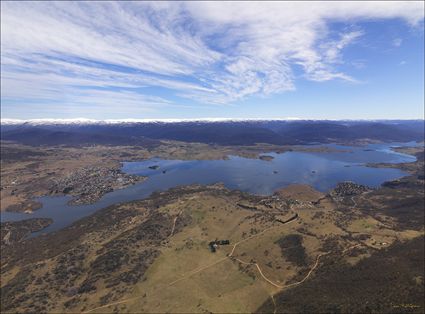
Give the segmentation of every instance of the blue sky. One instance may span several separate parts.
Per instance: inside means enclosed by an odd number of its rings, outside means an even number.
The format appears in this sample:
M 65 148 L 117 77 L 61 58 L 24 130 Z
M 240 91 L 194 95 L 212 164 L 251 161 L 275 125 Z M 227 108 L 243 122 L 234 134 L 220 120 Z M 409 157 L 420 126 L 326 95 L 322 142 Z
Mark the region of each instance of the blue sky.
M 64 118 L 118 119 L 135 118 L 289 118 L 336 119 L 424 119 L 424 2 L 269 2 L 158 2 L 1 2 L 1 8 L 1 119 Z

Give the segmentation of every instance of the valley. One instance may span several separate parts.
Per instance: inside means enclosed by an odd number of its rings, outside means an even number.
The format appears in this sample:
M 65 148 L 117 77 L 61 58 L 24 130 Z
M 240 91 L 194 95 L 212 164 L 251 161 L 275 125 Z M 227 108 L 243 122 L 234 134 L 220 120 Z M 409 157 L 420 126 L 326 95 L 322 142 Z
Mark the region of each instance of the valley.
M 0 314 L 119 314 L 123 313 L 172 314 L 252 313 L 267 314 L 425 314 L 425 188 L 424 23 L 425 1 L 59 1 L 1 1 L 0 192 Z
M 418 157 L 417 162 L 394 164 L 390 166 L 404 168 L 409 175 L 374 189 L 349 183 L 339 185 L 333 190 L 321 192 L 308 185 L 290 185 L 270 195 L 255 195 L 227 188 L 221 184 L 199 185 L 194 184 L 156 192 L 145 199 L 110 205 L 59 230 L 35 237 L 27 237 L 29 232 L 37 231 L 40 227 L 25 226 L 24 222 L 2 222 L 1 288 L 2 298 L 2 312 L 26 312 L 31 309 L 40 312 L 81 312 L 90 313 L 121 312 L 282 312 L 301 311 L 307 306 L 312 311 L 324 310 L 314 295 L 328 288 L 327 275 L 344 270 L 350 276 L 360 276 L 369 269 L 360 265 L 377 261 L 384 256 L 394 256 L 399 262 L 401 272 L 419 284 L 407 287 L 408 282 L 400 282 L 400 289 L 410 289 L 404 294 L 391 291 L 391 295 L 402 299 L 395 305 L 389 300 L 378 305 L 395 311 L 397 304 L 414 304 L 413 311 L 419 313 L 423 308 L 423 302 L 416 297 L 423 288 L 417 260 L 410 260 L 410 256 L 400 257 L 399 245 L 412 245 L 416 250 L 423 241 L 423 215 L 424 197 L 422 172 L 424 165 L 422 154 L 423 146 L 415 149 L 409 148 L 408 152 Z M 117 169 L 124 155 L 127 160 L 146 159 L 166 153 L 167 148 L 163 146 L 154 151 L 121 147 L 65 148 L 55 148 L 55 154 L 44 148 L 19 147 L 15 144 L 5 144 L 16 150 L 34 151 L 18 162 L 11 162 L 1 170 L 18 169 L 29 178 L 40 170 L 48 178 L 47 173 L 55 169 L 55 176 L 101 164 L 104 168 Z M 201 156 L 204 151 L 194 149 L 205 144 L 186 144 L 177 152 L 168 145 L 168 153 L 183 159 L 194 150 Z M 258 147 L 236 147 L 232 153 L 258 158 L 265 150 Z M 292 294 L 301 289 L 313 289 L 311 301 L 299 303 Z M 217 239 L 228 239 L 231 244 L 218 246 L 215 254 L 210 251 L 208 243 Z M 210 155 L 226 157 L 231 148 L 213 147 Z M 335 308 L 351 310 L 349 301 L 334 302 Z M 370 308 L 377 308 L 376 299 L 371 299 Z M 30 195 L 29 183 L 21 189 Z M 41 228 L 52 222 L 40 220 Z M 25 167 L 37 161 L 40 167 Z M 39 188 L 40 196 L 50 190 Z M 416 263 L 414 268 L 404 269 L 410 263 Z M 280 305 L 287 304 L 289 295 L 292 301 L 288 307 Z M 15 193 L 21 195 L 18 183 Z M 318 284 L 322 289 L 311 288 Z M 380 163 L 377 167 L 389 167 Z

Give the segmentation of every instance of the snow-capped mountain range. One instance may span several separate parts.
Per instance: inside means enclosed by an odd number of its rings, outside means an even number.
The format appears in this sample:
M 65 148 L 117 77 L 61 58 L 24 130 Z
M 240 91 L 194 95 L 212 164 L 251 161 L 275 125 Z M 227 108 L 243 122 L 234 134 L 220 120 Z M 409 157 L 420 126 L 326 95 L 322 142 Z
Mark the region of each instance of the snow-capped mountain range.
M 95 124 L 99 125 L 118 124 L 154 123 L 196 123 L 235 122 L 255 122 L 278 121 L 367 121 L 371 122 L 386 121 L 388 122 L 393 121 L 400 121 L 398 120 L 376 119 L 367 120 L 363 119 L 303 119 L 295 117 L 286 117 L 284 118 L 207 118 L 185 119 L 110 119 L 101 120 L 84 118 L 62 119 L 10 119 L 6 118 L 0 120 L 1 125 L 19 125 L 23 124 L 32 125 L 86 125 Z M 413 120 L 420 121 L 420 119 L 411 119 Z
M 247 118 L 209 118 L 187 119 L 110 119 L 100 120 L 83 118 L 67 119 L 30 119 L 26 120 L 22 119 L 1 119 L 1 124 L 6 125 L 14 125 L 23 124 L 40 125 L 63 124 L 122 124 L 145 123 L 170 123 L 193 122 L 239 122 L 272 121 L 294 121 L 302 119 L 289 117 L 289 118 L 258 119 L 252 118 L 253 119 Z
M 389 142 L 405 142 L 423 140 L 424 120 L 342 120 L 305 120 L 290 118 L 260 119 L 230 119 L 226 118 L 182 119 L 124 119 L 100 120 L 80 118 L 81 119 L 33 119 L 29 120 L 7 119 L 1 119 L 1 140 L 18 142 L 29 145 L 68 145 L 78 143 L 92 144 L 131 145 L 154 145 L 161 140 L 173 140 L 186 142 L 211 143 L 226 145 L 253 145 L 257 143 L 266 143 L 280 145 L 286 145 L 337 142 L 360 139 L 370 139 Z

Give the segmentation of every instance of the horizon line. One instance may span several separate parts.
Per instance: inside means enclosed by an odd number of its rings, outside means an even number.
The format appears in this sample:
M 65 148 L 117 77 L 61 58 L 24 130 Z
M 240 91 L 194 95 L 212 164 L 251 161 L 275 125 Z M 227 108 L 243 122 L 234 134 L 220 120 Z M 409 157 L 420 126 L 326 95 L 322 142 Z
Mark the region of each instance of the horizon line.
M 129 123 L 150 123 L 155 122 L 168 123 L 191 122 L 237 122 L 252 121 L 250 122 L 261 121 L 410 121 L 414 120 L 419 121 L 425 121 L 425 118 L 382 118 L 366 119 L 362 118 L 354 119 L 356 118 L 347 119 L 341 118 L 337 119 L 331 118 L 327 119 L 313 118 L 285 117 L 281 118 L 180 118 L 182 119 L 174 118 L 142 118 L 138 119 L 134 118 L 122 119 L 93 119 L 80 117 L 82 118 L 48 118 L 26 119 L 2 118 L 0 119 L 0 123 L 5 125 L 16 124 L 26 124 L 24 123 L 35 124 L 39 123 L 44 124 L 50 123 L 57 124 L 73 124 L 71 123 L 79 124 L 102 123 L 110 124 Z

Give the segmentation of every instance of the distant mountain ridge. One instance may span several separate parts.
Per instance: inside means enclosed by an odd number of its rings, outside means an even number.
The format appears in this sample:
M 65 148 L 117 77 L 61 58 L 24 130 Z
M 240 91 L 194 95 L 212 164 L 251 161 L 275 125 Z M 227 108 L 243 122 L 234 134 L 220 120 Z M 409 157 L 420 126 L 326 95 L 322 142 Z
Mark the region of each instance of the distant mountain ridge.
M 302 120 L 298 118 L 294 118 L 288 117 L 290 118 L 263 119 L 253 118 L 205 118 L 183 119 L 105 119 L 101 120 L 93 119 L 82 118 L 68 119 L 25 119 L 1 119 L 1 124 L 6 125 L 16 125 L 23 124 L 40 125 L 63 124 L 123 124 L 146 123 L 174 123 L 197 122 L 233 122 L 256 121 L 285 121 Z
M 31 145 L 84 145 L 88 144 L 152 146 L 159 145 L 161 140 L 173 140 L 187 142 L 195 142 L 224 145 L 253 145 L 257 143 L 265 143 L 281 145 L 340 142 L 367 139 L 382 141 L 396 141 L 403 142 L 424 140 L 424 120 L 343 120 L 339 121 L 327 120 L 249 119 L 214 119 L 176 120 L 172 119 L 162 120 L 93 120 L 83 119 L 61 120 L 5 120 L 1 123 L 1 139 Z
M 22 124 L 39 125 L 66 124 L 124 124 L 147 123 L 175 123 L 198 122 L 212 123 L 215 122 L 255 122 L 278 121 L 319 121 L 352 122 L 356 121 L 361 122 L 385 122 L 414 121 L 425 121 L 421 119 L 393 120 L 395 119 L 303 119 L 295 117 L 285 117 L 283 118 L 202 118 L 180 119 L 135 119 L 131 118 L 127 119 L 93 119 L 83 118 L 61 119 L 13 119 L 5 118 L 0 120 L 0 125 L 18 125 Z

